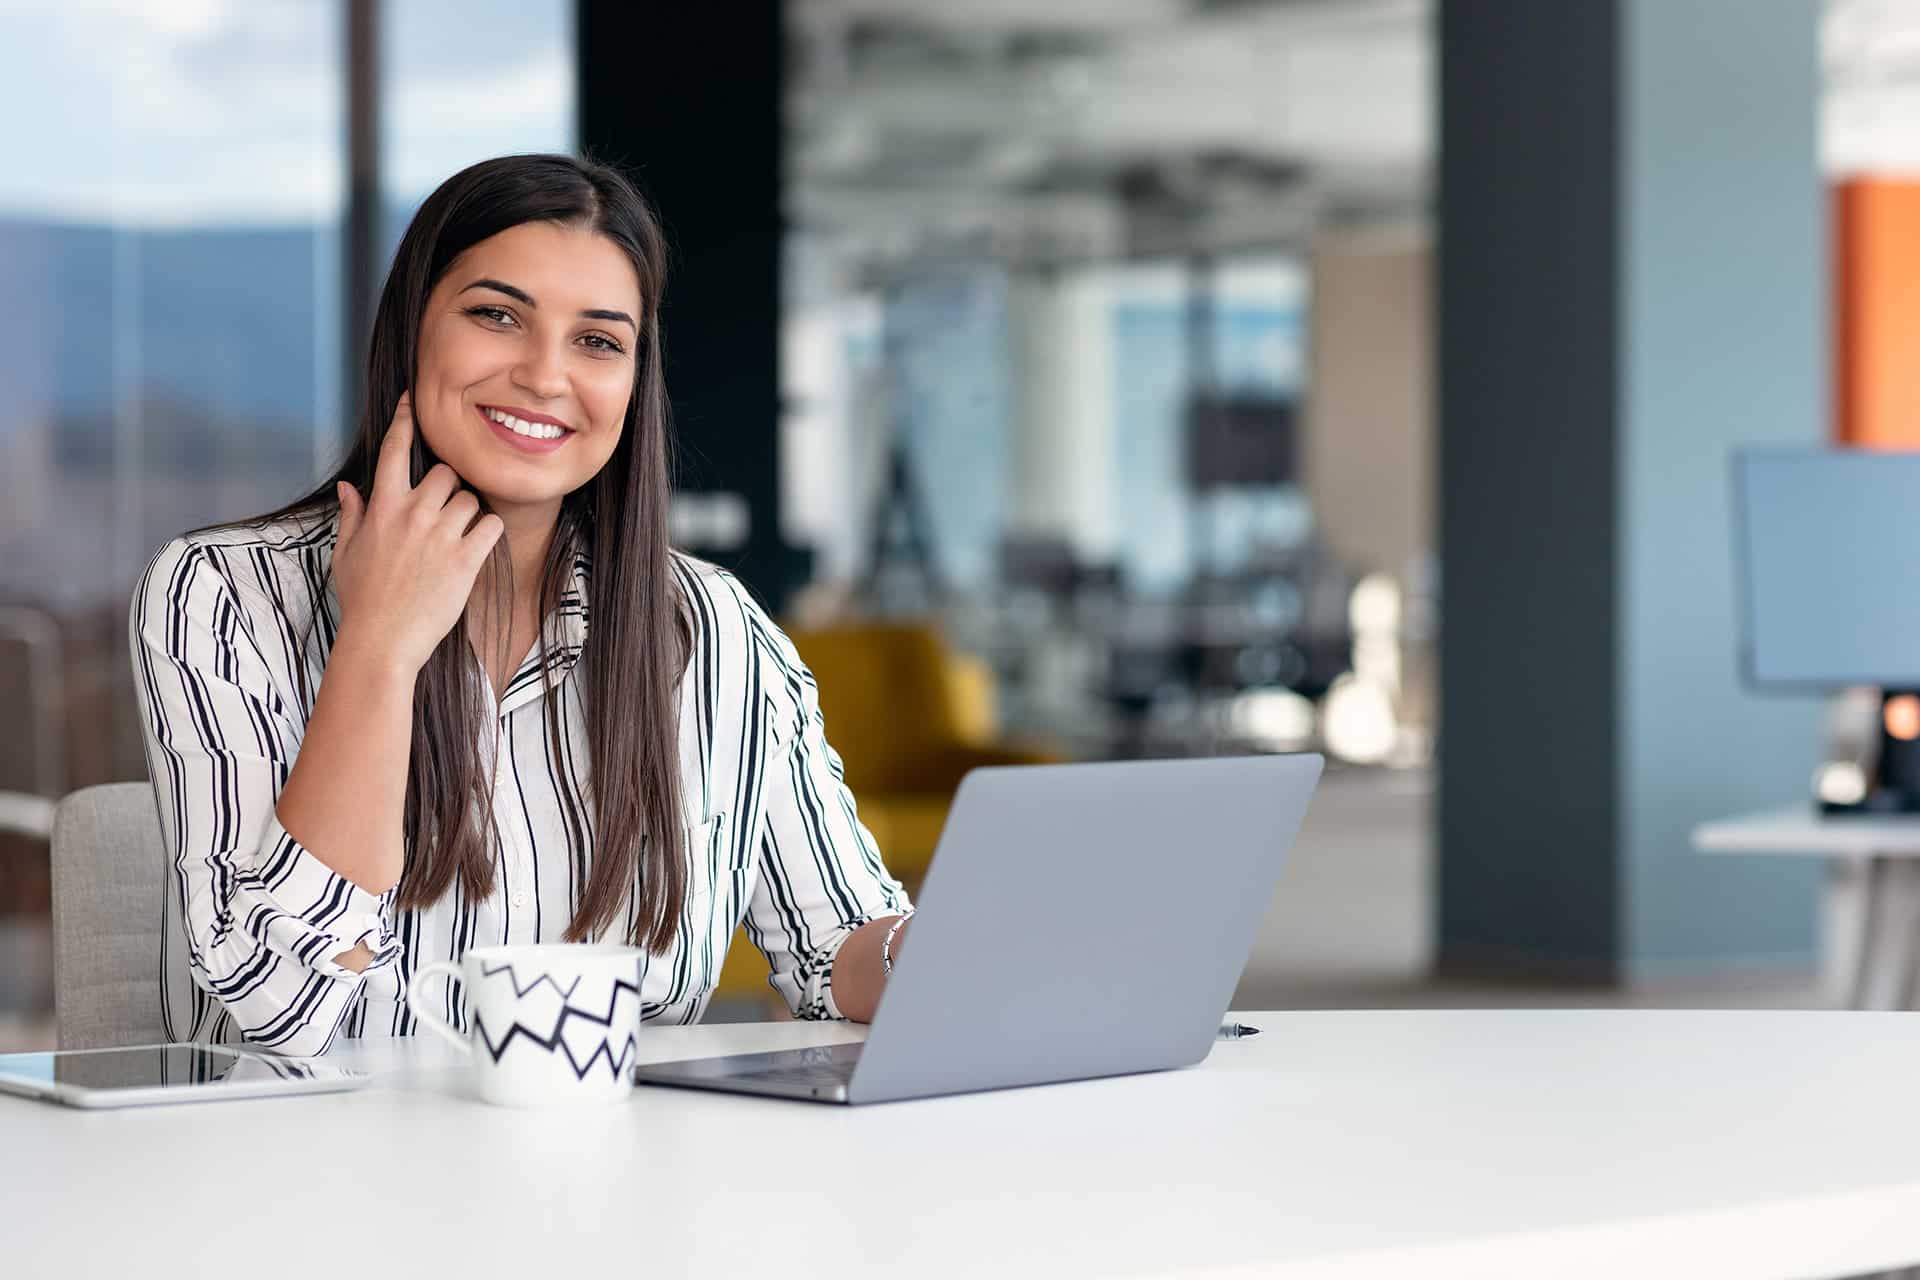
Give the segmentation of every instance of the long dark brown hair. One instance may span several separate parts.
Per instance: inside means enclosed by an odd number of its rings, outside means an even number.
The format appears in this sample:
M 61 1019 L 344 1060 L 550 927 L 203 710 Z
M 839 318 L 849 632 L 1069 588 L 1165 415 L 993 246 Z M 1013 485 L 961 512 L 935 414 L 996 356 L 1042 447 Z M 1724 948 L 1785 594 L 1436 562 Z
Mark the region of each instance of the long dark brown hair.
M 570 581 L 576 554 L 590 559 L 589 635 L 576 664 L 590 748 L 590 802 L 560 785 L 575 847 L 593 849 L 587 885 L 563 939 L 577 942 L 605 932 L 637 885 L 628 942 L 660 955 L 672 943 L 689 876 L 681 851 L 676 691 L 691 648 L 690 622 L 672 572 L 668 539 L 669 415 L 662 374 L 659 312 L 667 251 L 657 216 L 632 184 L 613 167 L 564 155 L 534 154 L 489 159 L 454 174 L 425 200 L 405 232 L 380 298 L 371 336 L 366 387 L 354 443 L 341 466 L 314 490 L 291 504 L 240 524 L 336 519 L 340 480 L 370 497 L 380 446 L 403 392 L 415 384 L 420 331 L 429 294 L 457 256 L 480 241 L 525 222 L 545 222 L 593 231 L 625 250 L 639 279 L 641 305 L 635 378 L 621 438 L 609 462 L 588 482 L 565 496 L 539 584 L 540 660 L 548 667 L 546 621 Z M 484 716 L 468 619 L 442 639 L 416 679 L 404 823 L 405 864 L 396 901 L 401 908 L 421 908 L 442 899 L 456 880 L 470 901 L 492 893 L 495 864 L 486 832 L 475 823 L 475 801 L 492 826 L 492 778 L 482 768 L 477 731 Z M 492 586 L 512 599 L 511 562 L 504 534 L 487 562 Z M 416 485 L 439 460 L 416 431 L 409 478 Z M 542 704 L 554 760 L 566 759 L 554 697 Z M 587 802 L 593 811 L 591 839 L 581 816 Z

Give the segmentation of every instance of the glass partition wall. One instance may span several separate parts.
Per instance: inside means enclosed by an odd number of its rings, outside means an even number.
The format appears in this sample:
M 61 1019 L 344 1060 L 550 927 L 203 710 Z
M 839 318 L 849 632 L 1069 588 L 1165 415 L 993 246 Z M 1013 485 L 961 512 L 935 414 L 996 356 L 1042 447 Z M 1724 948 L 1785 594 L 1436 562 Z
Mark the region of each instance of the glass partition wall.
M 0 176 L 0 548 L 0 888 L 0 1051 L 44 1043 L 51 1036 L 47 832 L 53 798 L 80 786 L 146 776 L 125 638 L 128 594 L 149 553 L 180 530 L 265 511 L 298 496 L 339 459 L 351 413 L 343 386 L 343 230 L 347 185 L 347 5 L 334 0 L 210 1 L 189 5 L 99 1 L 57 6 L 0 6 L 0 131 L 9 161 Z M 573 146 L 572 5 L 555 0 L 477 5 L 411 0 L 360 9 L 377 24 L 383 165 L 381 269 L 406 218 L 431 186 L 463 164 L 500 152 Z

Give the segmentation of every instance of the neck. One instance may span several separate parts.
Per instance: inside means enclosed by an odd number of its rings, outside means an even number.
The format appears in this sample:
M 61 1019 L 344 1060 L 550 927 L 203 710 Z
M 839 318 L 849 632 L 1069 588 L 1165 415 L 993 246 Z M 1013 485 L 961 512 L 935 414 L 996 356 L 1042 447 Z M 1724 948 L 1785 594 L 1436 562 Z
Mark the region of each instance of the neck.
M 506 525 L 504 537 L 509 545 L 517 597 L 531 593 L 537 596 L 540 575 L 545 564 L 557 526 L 559 508 L 556 502 L 546 511 L 533 512 L 501 513 Z
M 556 501 L 531 506 L 492 504 L 505 526 L 501 542 L 507 547 L 512 570 L 513 596 L 508 605 L 508 617 L 518 617 L 537 608 L 540 580 L 557 527 L 560 503 Z M 492 592 L 488 574 L 484 571 L 476 578 L 469 603 L 483 622 L 490 623 Z

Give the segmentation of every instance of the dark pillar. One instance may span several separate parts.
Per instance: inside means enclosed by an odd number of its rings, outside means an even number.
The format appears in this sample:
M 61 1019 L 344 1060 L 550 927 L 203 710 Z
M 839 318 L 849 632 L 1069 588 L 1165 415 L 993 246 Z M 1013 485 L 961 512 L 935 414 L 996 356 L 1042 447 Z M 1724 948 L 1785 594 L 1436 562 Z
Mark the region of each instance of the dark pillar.
M 1728 0 L 1443 0 L 1440 12 L 1440 511 L 1444 624 L 1439 796 L 1439 941 L 1444 968 L 1521 970 L 1610 981 L 1677 972 L 1808 967 L 1814 956 L 1815 869 L 1774 860 L 1707 859 L 1688 848 L 1688 830 L 1701 819 L 1803 800 L 1819 743 L 1813 705 L 1750 696 L 1737 684 L 1728 452 L 1739 444 L 1820 440 L 1825 399 L 1821 193 L 1814 167 L 1816 9 Z
M 667 380 L 680 452 L 679 487 L 689 494 L 728 492 L 744 498 L 751 520 L 745 545 L 737 549 L 689 548 L 725 564 L 776 609 L 806 576 L 809 560 L 781 540 L 778 484 L 782 30 L 779 0 L 732 0 L 724 4 L 578 0 L 579 140 L 585 150 L 632 173 L 662 214 L 673 250 L 663 316 Z
M 349 0 L 344 9 L 347 83 L 346 192 L 346 226 L 341 264 L 344 277 L 342 299 L 342 390 L 346 421 L 339 425 L 341 441 L 351 441 L 363 401 L 372 322 L 386 267 L 383 261 L 380 134 L 381 106 L 380 28 L 381 18 L 379 0 Z

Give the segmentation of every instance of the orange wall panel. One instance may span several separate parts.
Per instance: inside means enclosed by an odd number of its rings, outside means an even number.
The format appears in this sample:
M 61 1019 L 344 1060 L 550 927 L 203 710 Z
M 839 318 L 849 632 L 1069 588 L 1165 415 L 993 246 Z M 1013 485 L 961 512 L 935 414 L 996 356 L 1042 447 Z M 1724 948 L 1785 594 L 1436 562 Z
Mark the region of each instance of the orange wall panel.
M 1842 181 L 1833 189 L 1832 212 L 1835 346 L 1833 355 L 1834 442 L 1856 448 L 1920 449 L 1920 182 L 1871 178 Z

